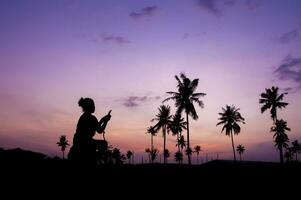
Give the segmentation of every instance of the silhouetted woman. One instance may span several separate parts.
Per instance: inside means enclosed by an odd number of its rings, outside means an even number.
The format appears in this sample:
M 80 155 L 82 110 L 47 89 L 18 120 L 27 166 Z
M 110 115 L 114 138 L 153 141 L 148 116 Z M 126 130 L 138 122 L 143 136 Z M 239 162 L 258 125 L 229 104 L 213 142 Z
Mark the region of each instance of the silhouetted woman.
M 110 112 L 105 116 L 98 122 L 97 118 L 91 114 L 95 112 L 95 106 L 94 101 L 90 98 L 81 98 L 77 104 L 83 109 L 83 113 L 79 119 L 77 125 L 76 132 L 73 139 L 73 145 L 70 150 L 68 158 L 73 160 L 90 161 L 96 161 L 97 157 L 96 158 L 97 152 L 103 151 L 107 149 L 107 142 L 104 140 L 97 140 L 93 139 L 96 132 L 100 133 L 104 133 L 107 124 L 111 117 Z

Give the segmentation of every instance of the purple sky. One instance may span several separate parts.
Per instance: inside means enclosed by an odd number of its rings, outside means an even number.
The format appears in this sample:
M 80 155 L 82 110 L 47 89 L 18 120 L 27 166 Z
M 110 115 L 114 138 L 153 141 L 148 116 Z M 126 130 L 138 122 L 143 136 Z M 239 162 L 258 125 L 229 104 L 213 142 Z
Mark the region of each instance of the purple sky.
M 148 0 L 93 0 L 89 1 L 79 0 L 1 0 L 0 5 L 0 146 L 7 148 L 20 147 L 46 153 L 52 156 L 61 154 L 55 143 L 61 134 L 65 134 L 71 142 L 81 110 L 76 103 L 80 97 L 92 97 L 97 105 L 95 115 L 99 118 L 112 108 L 112 118 L 107 131 L 107 138 L 113 146 L 118 146 L 124 151 L 131 149 L 140 154 L 149 144 L 149 137 L 145 133 L 161 102 L 166 97 L 165 92 L 177 89 L 174 75 L 184 72 L 189 78 L 200 78 L 198 91 L 208 93 L 203 99 L 205 105 L 204 109 L 197 108 L 200 119 L 191 123 L 191 145 L 200 144 L 203 148 L 202 157 L 207 153 L 212 157 L 218 153 L 223 159 L 232 158 L 230 139 L 220 132 L 220 127 L 216 127 L 218 113 L 225 104 L 233 104 L 241 108 L 241 113 L 246 119 L 246 124 L 242 126 L 242 133 L 235 138 L 235 143 L 246 145 L 245 159 L 258 160 L 278 160 L 278 153 L 273 146 L 272 135 L 269 130 L 272 123 L 268 113 L 260 114 L 259 95 L 267 87 L 275 85 L 288 92 L 286 99 L 290 104 L 286 109 L 279 112 L 280 117 L 288 121 L 288 125 L 292 130 L 289 134 L 290 140 L 301 139 L 300 108 L 301 70 L 301 0 L 158 0 L 154 1 Z M 169 150 L 175 151 L 175 137 L 168 136 Z M 163 140 L 160 133 L 155 139 L 155 145 L 161 149 Z

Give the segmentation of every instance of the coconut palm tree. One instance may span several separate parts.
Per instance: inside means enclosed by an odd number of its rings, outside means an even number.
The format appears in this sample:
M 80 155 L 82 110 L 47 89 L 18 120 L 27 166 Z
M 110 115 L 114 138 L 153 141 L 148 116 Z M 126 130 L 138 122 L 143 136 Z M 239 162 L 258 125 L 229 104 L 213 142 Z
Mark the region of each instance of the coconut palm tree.
M 165 152 L 166 148 L 166 135 L 168 132 L 169 125 L 171 124 L 171 120 L 172 116 L 170 114 L 170 106 L 162 105 L 158 108 L 159 112 L 156 116 L 156 118 L 152 120 L 153 122 L 153 120 L 157 121 L 157 123 L 154 127 L 154 129 L 156 132 L 160 129 L 162 129 L 163 137 L 164 141 L 163 148 L 163 152 Z M 164 155 L 164 165 L 166 162 L 166 158 Z
M 168 149 L 165 149 L 163 155 L 164 153 L 164 158 L 166 158 L 166 162 L 167 162 L 169 157 L 170 157 L 170 153 Z
M 154 147 L 153 142 L 153 136 L 156 136 L 157 134 L 157 133 L 154 127 L 152 126 L 151 126 L 147 128 L 147 130 L 146 134 L 150 134 L 151 136 L 151 149 L 155 148 Z
M 154 148 L 150 151 L 151 163 L 153 163 L 154 162 L 158 155 L 159 151 L 159 150 L 155 148 Z
M 272 86 L 272 88 L 266 88 L 264 93 L 261 93 L 261 98 L 259 99 L 259 103 L 262 104 L 261 111 L 261 113 L 263 113 L 267 110 L 270 109 L 270 111 L 271 117 L 274 123 L 276 122 L 277 118 L 277 111 L 278 107 L 280 109 L 284 108 L 289 104 L 287 103 L 282 101 L 284 97 L 287 93 L 284 93 L 278 94 L 279 87 Z
M 278 149 L 280 154 L 280 162 L 283 163 L 283 148 L 287 148 L 288 146 L 289 139 L 286 133 L 286 131 L 290 131 L 290 128 L 287 127 L 287 122 L 282 119 L 278 120 L 277 119 L 275 123 L 271 128 L 271 132 L 274 132 L 274 136 L 273 134 L 275 145 Z
M 146 148 L 145 151 L 148 155 L 149 161 L 150 164 L 151 162 L 151 149 L 150 148 Z
M 201 151 L 201 146 L 197 145 L 194 147 L 194 151 L 197 155 L 197 163 L 199 166 L 199 154 L 202 150 Z
M 176 162 L 177 161 L 180 165 L 182 163 L 183 159 L 183 154 L 179 151 L 178 150 L 175 154 L 175 158 L 174 156 Z
M 296 140 L 292 142 L 292 150 L 295 155 L 295 160 L 298 161 L 297 154 L 301 152 L 301 144 L 297 141 L 299 140 Z
M 68 142 L 67 137 L 66 139 L 66 135 L 61 135 L 59 138 L 59 140 L 56 144 L 60 147 L 63 154 L 63 159 L 65 159 L 65 154 L 64 156 L 65 149 L 68 148 L 66 147 L 70 145 Z
M 240 162 L 242 160 L 241 157 L 241 156 L 244 152 L 245 151 L 245 147 L 244 146 L 240 144 L 240 145 L 237 146 L 236 150 L 239 154 L 240 158 Z
M 223 124 L 223 127 L 221 131 L 222 133 L 225 129 L 225 133 L 226 135 L 231 137 L 234 160 L 236 161 L 235 149 L 234 147 L 233 134 L 236 135 L 240 134 L 241 128 L 238 123 L 243 123 L 244 125 L 244 119 L 241 115 L 239 111 L 241 109 L 234 107 L 236 106 L 228 106 L 227 104 L 225 108 L 222 108 L 223 112 L 218 114 L 220 115 L 220 116 L 219 120 L 220 120 L 217 124 L 217 126 Z
M 196 90 L 198 85 L 199 79 L 195 79 L 191 81 L 185 74 L 181 73 L 180 78 L 176 75 L 175 77 L 178 83 L 177 85 L 178 91 L 176 92 L 168 92 L 166 93 L 172 96 L 168 98 L 163 101 L 164 102 L 169 100 L 173 100 L 175 101 L 175 105 L 177 108 L 177 114 L 181 114 L 184 110 L 186 114 L 187 130 L 187 148 L 190 149 L 190 145 L 189 120 L 189 116 L 193 117 L 191 118 L 197 121 L 198 117 L 198 116 L 193 103 L 197 103 L 202 109 L 204 105 L 203 103 L 199 98 L 204 96 L 207 94 L 203 93 L 195 93 Z M 191 158 L 189 154 L 188 157 L 188 164 L 191 165 Z
M 181 135 L 179 139 L 178 138 L 176 146 L 180 147 L 181 150 L 180 151 L 182 154 L 183 156 L 183 148 L 186 147 L 186 143 L 185 139 L 183 135 Z
M 126 156 L 128 160 L 129 164 L 131 164 L 131 159 L 133 155 L 133 152 L 129 150 L 128 152 L 127 150 Z
M 284 153 L 284 157 L 286 160 L 286 162 L 291 162 L 293 157 L 293 151 L 292 147 L 288 147 L 287 149 L 286 147 L 286 152 Z
M 178 142 L 181 137 L 182 137 L 182 133 L 183 129 L 187 129 L 186 128 L 187 123 L 184 121 L 184 117 L 183 119 L 180 114 L 176 114 L 172 116 L 172 120 L 170 124 L 169 129 L 172 133 L 172 134 L 177 136 L 177 140 Z M 178 146 L 178 151 L 180 151 L 180 145 L 175 145 Z

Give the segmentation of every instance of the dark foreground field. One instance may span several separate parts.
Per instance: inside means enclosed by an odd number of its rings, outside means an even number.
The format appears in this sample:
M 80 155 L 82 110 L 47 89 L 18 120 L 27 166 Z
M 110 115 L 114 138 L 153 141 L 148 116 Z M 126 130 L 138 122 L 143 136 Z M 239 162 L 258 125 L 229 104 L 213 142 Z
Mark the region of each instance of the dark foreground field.
M 1 187 L 2 191 L 11 190 L 32 194 L 38 191 L 43 191 L 50 194 L 65 191 L 69 194 L 83 193 L 89 195 L 97 195 L 110 192 L 111 195 L 116 195 L 127 194 L 131 191 L 142 192 L 147 196 L 157 194 L 156 192 L 160 191 L 167 194 L 180 195 L 187 195 L 202 194 L 210 191 L 212 196 L 222 191 L 243 191 L 251 195 L 269 191 L 275 195 L 297 192 L 296 188 L 300 188 L 301 174 L 301 163 L 288 163 L 284 164 L 261 162 L 238 162 L 217 160 L 201 165 L 194 165 L 190 166 L 186 165 L 168 164 L 119 165 L 88 166 L 64 160 L 44 159 L 32 160 L 25 157 L 12 159 L 0 159 L 0 167 Z

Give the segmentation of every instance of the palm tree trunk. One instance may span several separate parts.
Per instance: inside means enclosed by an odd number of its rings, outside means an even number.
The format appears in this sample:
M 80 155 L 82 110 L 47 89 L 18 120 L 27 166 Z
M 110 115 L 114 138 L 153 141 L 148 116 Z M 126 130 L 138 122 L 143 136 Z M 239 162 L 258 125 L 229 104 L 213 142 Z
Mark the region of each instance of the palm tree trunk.
M 64 155 L 64 151 L 62 151 L 63 155 L 63 159 L 65 159 Z
M 280 159 L 280 163 L 283 163 L 283 150 L 282 146 L 279 147 Z
M 163 130 L 164 144 L 163 156 L 164 158 L 164 164 L 166 164 L 165 149 L 166 151 L 166 131 L 165 126 L 163 126 Z
M 151 152 L 153 153 L 154 148 L 153 147 L 153 135 L 151 133 Z M 153 163 L 153 159 L 151 157 L 151 163 Z
M 295 154 L 296 159 L 296 163 L 298 161 L 297 156 L 297 152 L 296 150 L 296 154 L 295 152 L 296 156 Z
M 199 166 L 199 153 L 197 153 L 197 163 Z
M 241 160 L 242 162 L 241 153 L 239 153 L 240 158 L 240 162 Z
M 234 158 L 235 163 L 236 161 L 236 157 L 234 145 L 233 137 L 232 130 L 230 134 L 231 134 L 231 136 L 232 146 Z
M 188 112 L 186 112 L 186 116 L 187 126 L 187 149 L 190 149 L 190 145 L 189 132 L 189 121 Z M 188 164 L 191 165 L 191 158 L 189 153 L 188 156 Z
M 180 153 L 180 146 L 179 142 L 178 142 L 181 136 L 178 132 L 177 136 L 178 150 Z

